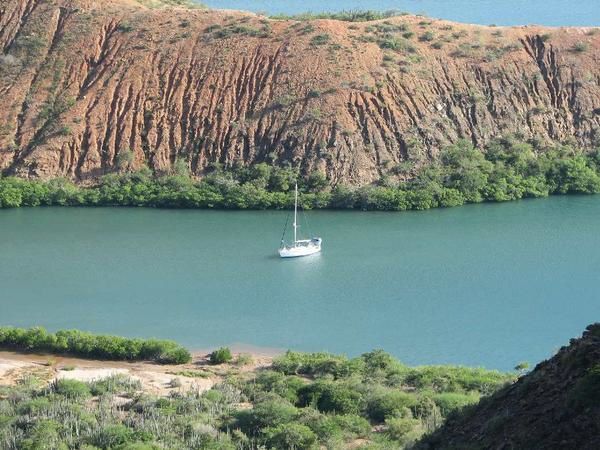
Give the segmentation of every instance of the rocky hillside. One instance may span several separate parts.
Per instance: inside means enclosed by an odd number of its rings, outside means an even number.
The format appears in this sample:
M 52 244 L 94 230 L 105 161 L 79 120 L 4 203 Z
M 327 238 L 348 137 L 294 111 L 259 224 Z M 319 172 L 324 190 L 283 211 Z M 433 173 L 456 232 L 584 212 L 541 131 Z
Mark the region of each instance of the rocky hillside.
M 573 141 L 587 148 L 600 143 L 600 33 L 595 29 L 510 28 L 471 26 L 412 16 L 403 16 L 370 22 L 272 20 L 248 13 L 159 6 L 159 0 L 2 0 L 0 7 L 0 167 L 4 173 L 28 177 L 66 176 L 78 180 L 92 180 L 124 163 L 132 167 L 148 166 L 162 173 L 178 161 L 199 176 L 213 161 L 225 164 L 262 162 L 299 165 L 306 172 L 318 170 L 326 173 L 332 182 L 367 183 L 388 174 L 406 173 L 434 158 L 441 147 L 464 136 L 480 146 L 499 134 L 518 133 L 527 139 Z
M 541 363 L 529 374 L 473 407 L 461 416 L 449 419 L 443 427 L 418 447 L 424 449 L 564 449 L 600 449 L 600 323 L 588 327 L 581 339 L 573 339 L 568 347 L 564 347 L 553 358 Z

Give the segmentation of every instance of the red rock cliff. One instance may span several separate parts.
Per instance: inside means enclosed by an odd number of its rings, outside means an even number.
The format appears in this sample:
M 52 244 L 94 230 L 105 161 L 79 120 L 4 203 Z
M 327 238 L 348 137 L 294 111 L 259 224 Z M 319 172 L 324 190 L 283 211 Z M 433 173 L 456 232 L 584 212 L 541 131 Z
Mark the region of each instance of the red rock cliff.
M 323 20 L 304 22 L 271 20 L 248 13 L 179 8 L 148 8 L 131 0 L 3 0 L 0 9 L 0 168 L 4 173 L 32 177 L 66 176 L 79 180 L 93 179 L 114 169 L 120 160 L 129 159 L 135 168 L 145 164 L 157 171 L 165 171 L 179 159 L 199 176 L 209 163 L 265 162 L 298 164 L 305 171 L 322 170 L 335 182 L 366 183 L 392 172 L 401 164 L 427 164 L 445 144 L 466 137 L 480 146 L 499 134 L 515 133 L 541 140 L 571 140 L 589 148 L 600 143 L 600 34 L 593 29 L 565 29 L 480 27 L 409 16 L 373 22 L 354 23 Z

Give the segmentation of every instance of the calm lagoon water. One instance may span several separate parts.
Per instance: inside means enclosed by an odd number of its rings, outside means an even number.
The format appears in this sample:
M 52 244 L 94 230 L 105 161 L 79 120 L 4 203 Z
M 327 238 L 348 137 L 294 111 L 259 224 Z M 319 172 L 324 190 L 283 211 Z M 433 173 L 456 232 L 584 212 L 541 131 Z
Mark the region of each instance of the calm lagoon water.
M 323 254 L 297 260 L 282 260 L 275 255 L 287 212 L 234 212 L 103 208 L 44 208 L 0 210 L 0 323 L 18 326 L 42 325 L 53 330 L 67 327 L 132 336 L 172 338 L 196 350 L 239 343 L 270 348 L 341 352 L 351 355 L 381 347 L 409 364 L 454 363 L 509 369 L 522 360 L 534 362 L 549 356 L 600 316 L 600 289 L 597 284 L 600 267 L 600 196 L 556 198 L 408 213 L 309 212 L 310 226 L 324 237 Z
M 600 2 L 596 0 L 582 0 L 575 2 L 571 0 L 401 0 L 333 0 L 325 3 L 320 0 L 202 0 L 202 3 L 214 8 L 235 9 L 266 12 L 270 14 L 294 14 L 309 11 L 315 12 L 348 10 L 352 9 L 396 10 L 419 14 L 461 22 L 487 25 L 491 24 L 504 25 L 523 25 L 532 23 L 551 26 L 600 26 Z
M 0 211 L 0 323 L 21 326 L 42 325 L 52 330 L 69 327 L 132 336 L 171 338 L 198 350 L 226 344 L 355 354 L 381 347 L 410 364 L 451 363 L 509 369 L 522 360 L 535 362 L 549 356 L 590 323 L 600 320 L 600 196 L 566 197 L 408 213 L 308 212 L 311 228 L 324 238 L 323 254 L 298 260 L 281 260 L 275 253 L 287 212 L 241 212 L 98 208 L 38 208 Z M 530 24 L 600 26 L 600 0 L 509 0 L 346 0 L 322 1 L 206 0 L 210 7 L 266 11 L 271 14 L 356 9 L 400 10 L 468 23 L 508 25 Z

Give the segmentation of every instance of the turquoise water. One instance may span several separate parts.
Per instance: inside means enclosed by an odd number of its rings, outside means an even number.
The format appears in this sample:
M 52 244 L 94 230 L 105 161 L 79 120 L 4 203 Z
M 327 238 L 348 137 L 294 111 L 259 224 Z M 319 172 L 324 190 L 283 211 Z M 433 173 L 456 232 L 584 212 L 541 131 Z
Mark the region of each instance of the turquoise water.
M 297 260 L 282 260 L 275 255 L 287 212 L 235 212 L 100 208 L 44 208 L 0 210 L 0 323 L 18 326 L 43 325 L 53 330 L 68 327 L 133 336 L 172 338 L 196 349 L 240 343 L 261 347 L 340 352 L 352 355 L 381 347 L 409 364 L 454 363 L 509 369 L 522 360 L 534 362 L 549 356 L 600 316 L 598 273 L 600 266 L 600 196 L 556 198 L 408 213 L 309 212 L 310 226 L 324 237 L 323 254 Z
M 201 2 L 215 8 L 238 9 L 265 12 L 272 14 L 292 14 L 310 11 L 314 12 L 347 10 L 351 9 L 398 10 L 461 22 L 487 25 L 491 24 L 504 25 L 523 25 L 532 23 L 553 26 L 600 26 L 600 2 L 596 0 L 583 0 L 575 2 L 571 0 L 402 0 L 336 0 L 325 2 L 318 0 L 293 0 L 279 1 L 257 0 L 204 0 Z

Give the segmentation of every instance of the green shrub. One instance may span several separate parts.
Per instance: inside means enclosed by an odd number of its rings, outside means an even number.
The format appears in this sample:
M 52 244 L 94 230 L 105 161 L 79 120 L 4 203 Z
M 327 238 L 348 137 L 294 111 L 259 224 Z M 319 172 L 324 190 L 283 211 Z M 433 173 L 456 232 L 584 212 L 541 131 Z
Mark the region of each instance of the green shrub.
M 310 40 L 311 45 L 315 46 L 319 46 L 327 44 L 330 40 L 330 36 L 327 34 L 318 34 L 320 35 L 316 35 Z
M 26 329 L 10 327 L 0 327 L 0 348 L 31 351 L 41 351 L 60 354 L 67 353 L 83 357 L 120 360 L 151 360 L 168 364 L 181 364 L 191 361 L 191 354 L 184 348 L 172 341 L 149 339 L 151 340 L 132 339 L 115 336 L 103 335 L 95 335 L 77 330 L 61 330 L 53 334 L 40 327 Z
M 21 191 L 17 187 L 9 186 L 5 184 L 5 185 L 1 187 L 0 194 L 0 208 L 17 208 L 21 206 L 23 202 L 22 195 Z
M 398 442 L 403 445 L 408 446 L 415 442 L 420 437 L 424 434 L 424 430 L 420 420 L 415 419 L 408 417 L 403 418 L 396 417 L 386 420 L 386 427 L 387 425 L 386 433 L 391 439 Z
M 573 51 L 577 53 L 582 53 L 587 51 L 589 47 L 589 46 L 587 43 L 583 42 L 577 42 L 572 48 Z
M 404 383 L 409 386 L 419 389 L 424 389 L 436 392 L 452 392 L 467 393 L 472 391 L 487 394 L 498 389 L 515 378 L 497 371 L 493 371 L 477 368 L 471 368 L 456 366 L 426 366 L 420 367 L 410 368 L 407 372 L 404 379 Z
M 416 400 L 415 396 L 398 390 L 383 390 L 372 395 L 367 402 L 367 415 L 373 422 L 382 423 L 389 418 L 406 416 L 410 409 L 416 404 Z
M 273 363 L 274 370 L 279 371 L 285 374 L 299 374 L 315 376 L 319 376 L 332 375 L 337 378 L 350 375 L 350 374 L 359 370 L 357 363 L 349 361 L 346 357 L 327 353 L 304 353 L 288 351 L 284 355 L 274 358 Z
M 526 371 L 529 367 L 529 363 L 525 361 L 522 361 L 515 366 L 514 370 L 519 371 L 517 372 L 522 372 Z
M 77 380 L 65 379 L 62 379 L 55 381 L 52 387 L 53 391 L 57 394 L 65 397 L 71 399 L 85 399 L 91 395 L 90 389 L 87 384 Z
M 287 376 L 282 373 L 268 370 L 269 371 L 261 371 L 257 376 L 251 390 L 247 389 L 245 391 L 246 395 L 250 397 L 257 395 L 257 390 L 259 393 L 270 392 L 276 394 L 292 403 L 296 403 L 298 400 L 298 392 L 306 383 L 300 378 L 296 376 Z
M 378 349 L 363 354 L 359 357 L 365 362 L 365 370 L 369 373 L 380 370 L 387 372 L 393 370 L 399 369 L 403 367 L 400 362 L 388 353 L 380 349 Z
M 248 435 L 257 435 L 262 429 L 276 427 L 294 421 L 298 415 L 298 410 L 289 402 L 277 396 L 273 396 L 254 405 L 253 409 L 237 411 L 234 415 L 235 419 L 235 425 Z
M 126 22 L 122 22 L 118 25 L 117 30 L 121 32 L 126 33 L 130 32 L 134 30 L 134 26 L 130 23 Z
M 187 363 L 191 361 L 191 355 L 188 350 L 175 344 L 168 344 L 164 350 L 156 359 L 159 362 L 167 364 L 183 364 Z
M 230 349 L 226 347 L 222 347 L 214 351 L 209 355 L 209 359 L 210 363 L 215 365 L 227 363 L 232 361 L 233 357 Z
M 312 448 L 316 441 L 316 437 L 312 430 L 305 425 L 293 423 L 289 423 L 287 424 L 283 424 L 273 428 L 266 428 L 263 432 L 265 440 L 269 448 L 292 449 L 308 449 Z
M 140 381 L 121 374 L 116 374 L 111 376 L 90 382 L 88 385 L 92 395 L 97 396 L 107 394 L 131 394 L 141 390 L 142 386 Z
M 334 419 L 341 416 L 323 414 L 311 407 L 301 409 L 300 415 L 297 420 L 297 422 L 310 428 L 320 441 L 333 442 L 331 441 L 340 442 L 344 439 L 344 433 L 340 425 Z
M 362 394 L 351 387 L 341 383 L 337 383 L 326 381 L 319 381 L 302 387 L 298 392 L 298 404 L 301 406 L 311 406 L 315 407 L 322 412 L 329 412 L 339 414 L 356 414 L 360 412 L 364 404 L 364 400 Z
M 345 435 L 354 438 L 367 438 L 371 432 L 371 424 L 364 418 L 355 414 L 348 414 L 344 415 L 337 415 L 331 416 L 331 420 L 341 428 Z
M 419 36 L 419 40 L 425 42 L 430 42 L 434 40 L 435 36 L 434 32 L 428 31 Z
M 109 449 L 124 445 L 128 443 L 128 441 L 132 440 L 133 434 L 129 428 L 122 424 L 116 424 L 112 425 L 108 425 L 98 430 L 95 435 L 91 437 L 89 443 L 98 447 L 105 449 Z
M 17 413 L 21 415 L 37 415 L 41 413 L 45 410 L 49 409 L 51 404 L 48 398 L 44 397 L 39 397 L 29 400 L 25 400 L 20 403 L 17 408 Z
M 446 416 L 462 409 L 467 406 L 479 403 L 480 395 L 475 392 L 471 392 L 466 394 L 449 392 L 444 392 L 433 395 L 433 400 L 440 409 L 441 413 Z
M 383 49 L 388 49 L 410 53 L 416 52 L 416 48 L 407 40 L 405 39 L 392 36 L 386 36 L 386 37 L 379 39 L 378 42 L 379 47 Z
M 23 450 L 44 450 L 48 449 L 67 450 L 67 446 L 63 443 L 61 441 L 59 433 L 61 426 L 56 420 L 41 420 L 34 424 L 30 433 L 30 437 L 23 440 L 19 448 Z

